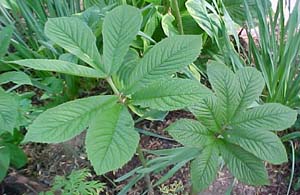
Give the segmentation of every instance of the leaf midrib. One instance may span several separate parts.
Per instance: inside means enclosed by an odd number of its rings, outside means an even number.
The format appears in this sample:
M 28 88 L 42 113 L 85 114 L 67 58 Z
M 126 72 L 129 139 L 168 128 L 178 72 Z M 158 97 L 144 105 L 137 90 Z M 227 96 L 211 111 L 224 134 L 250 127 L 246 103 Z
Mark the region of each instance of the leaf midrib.
M 238 114 L 240 112 L 241 106 L 246 96 L 246 90 L 247 92 L 251 83 L 250 81 L 253 79 L 254 75 L 255 74 L 251 74 L 250 79 L 249 77 L 249 82 L 248 82 L 244 91 L 243 92 L 242 96 L 238 105 L 235 111 L 233 116 L 235 117 L 237 113 Z M 238 93 L 237 95 L 239 95 Z
M 209 158 L 208 158 L 206 162 L 205 160 L 205 167 L 200 175 L 201 179 L 201 180 L 205 177 L 203 177 L 205 174 L 205 170 L 207 169 L 209 162 L 210 161 L 213 154 L 213 150 L 215 149 L 211 148 L 209 154 Z M 209 147 L 208 145 L 207 147 Z M 211 147 L 213 147 L 212 145 Z M 207 182 L 206 180 L 205 182 Z
M 244 164 L 245 168 L 246 166 L 249 171 L 250 169 L 250 173 L 253 169 L 251 168 L 249 168 L 251 167 L 247 165 L 249 164 L 245 162 L 241 157 L 231 150 L 231 147 L 229 150 L 228 147 L 226 147 L 227 152 L 230 152 L 231 155 L 235 157 L 234 158 L 238 160 L 240 163 Z M 229 159 L 231 162 L 232 164 L 232 161 L 235 159 Z M 253 155 L 251 153 L 247 152 L 249 155 Z M 254 158 L 257 158 L 254 156 L 252 157 L 254 161 Z M 256 172 L 255 170 L 257 169 L 254 169 L 255 172 Z M 252 173 L 251 175 L 253 175 Z
M 59 25 L 57 23 L 53 22 L 52 22 L 60 31 L 60 33 L 65 34 L 73 43 L 84 55 L 84 57 L 89 57 L 87 58 L 91 60 L 89 60 L 91 64 L 90 65 L 95 68 L 99 68 L 102 72 L 104 71 L 100 69 L 100 64 L 96 63 L 94 58 L 92 58 L 88 55 L 87 51 L 83 50 L 75 40 L 74 38 L 73 40 L 73 37 L 67 33 L 65 33 L 63 29 L 61 29 Z M 95 44 L 94 41 L 93 44 Z
M 100 168 L 103 169 L 103 159 L 105 159 L 106 156 L 112 145 L 112 141 L 117 131 L 116 127 L 117 127 L 119 122 L 121 113 L 122 111 L 122 106 L 120 109 L 119 116 L 117 117 L 112 129 L 114 130 L 110 137 L 109 142 L 109 143 L 108 147 L 106 147 L 103 157 L 100 162 L 102 162 L 100 165 Z
M 129 88 L 128 89 L 129 91 L 132 90 L 132 89 L 136 83 L 140 83 L 141 81 L 146 79 L 147 81 L 147 75 L 151 75 L 149 74 L 153 72 L 153 70 L 155 70 L 161 67 L 161 65 L 166 63 L 171 56 L 175 56 L 182 52 L 182 50 L 186 49 L 189 47 L 187 46 L 182 46 L 184 47 L 180 47 L 180 49 L 174 53 L 173 53 L 167 57 L 166 58 L 165 60 L 161 61 L 162 62 L 156 65 L 158 66 L 152 66 L 154 67 L 149 70 L 146 66 L 146 71 L 140 76 L 138 77 L 140 78 L 133 80 L 135 81 L 131 83 Z M 135 74 L 136 72 L 136 70 L 140 67 L 138 66 L 142 66 L 143 62 L 143 59 L 145 59 L 145 56 L 139 63 L 133 71 L 134 71 Z M 152 52 L 151 55 L 153 55 Z M 149 53 L 148 55 L 150 55 Z M 150 62 L 149 64 L 151 64 Z
M 198 95 L 199 93 L 200 92 L 195 93 L 197 92 L 193 93 L 192 91 L 192 93 L 178 94 L 165 95 L 164 97 L 164 95 L 152 96 L 143 97 L 140 99 L 135 99 L 135 101 L 151 100 L 153 100 L 153 101 L 157 99 L 159 99 L 171 97 L 178 97 L 183 98 L 183 96 L 194 95 Z
M 247 119 L 238 121 L 232 121 L 231 125 L 235 126 L 236 125 L 240 125 L 244 123 L 253 121 L 254 120 L 260 120 L 260 119 L 262 120 L 267 117 L 272 117 L 274 115 L 279 115 L 291 113 L 287 111 L 285 112 L 276 113 L 272 113 L 265 115 L 264 115 L 260 117 L 256 117 L 246 120 Z
M 86 115 L 89 115 L 94 112 L 97 111 L 104 109 L 105 107 L 106 109 L 107 104 L 108 104 L 115 99 L 112 99 L 114 98 L 106 100 L 103 104 L 99 104 L 99 105 L 95 107 L 90 110 L 88 110 L 82 114 L 78 115 L 77 117 L 70 119 L 72 120 L 64 121 L 58 121 L 57 120 L 58 124 L 63 124 L 61 125 L 59 125 L 59 127 L 58 126 L 58 125 L 56 127 L 51 127 L 53 128 L 48 129 L 48 131 L 51 130 L 59 128 L 60 127 L 65 126 L 69 126 L 71 122 L 78 120 L 82 120 L 87 117 L 89 117 Z M 33 125 L 34 127 L 34 124 L 32 124 L 31 127 L 31 129 Z M 98 108 L 103 108 L 101 109 Z

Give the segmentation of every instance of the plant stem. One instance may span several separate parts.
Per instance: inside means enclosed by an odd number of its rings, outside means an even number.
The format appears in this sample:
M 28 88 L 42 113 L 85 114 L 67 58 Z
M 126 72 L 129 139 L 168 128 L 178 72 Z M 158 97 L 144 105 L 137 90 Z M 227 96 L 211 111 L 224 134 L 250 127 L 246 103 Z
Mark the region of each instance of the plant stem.
M 113 82 L 111 77 L 107 77 L 109 78 L 106 78 L 106 80 L 109 84 L 111 87 L 113 91 L 116 95 L 120 95 L 120 92 L 119 91 Z
M 154 195 L 154 191 L 151 183 L 150 175 L 147 173 L 145 176 L 145 181 L 147 185 L 148 189 L 148 195 Z M 143 167 L 145 168 L 147 167 L 146 162 L 146 160 L 143 153 L 140 145 L 138 145 L 137 151 L 139 160 L 141 161 Z
M 147 174 L 149 173 L 145 174 L 145 181 L 147 185 L 148 189 L 148 195 L 154 195 L 154 191 L 151 183 L 151 179 L 149 174 Z M 145 168 L 147 167 L 146 162 L 146 160 L 143 153 L 140 145 L 138 145 L 137 151 L 139 160 L 141 161 L 143 167 Z M 107 77 L 106 80 L 108 82 L 112 89 L 115 94 L 119 96 L 121 95 L 119 91 L 113 82 L 112 78 L 111 77 Z
M 174 6 L 172 6 L 174 10 L 175 14 L 175 16 L 177 23 L 178 29 L 180 34 L 182 35 L 184 34 L 182 20 L 180 13 L 179 7 L 178 5 L 178 1 L 176 0 L 172 0 L 172 5 Z

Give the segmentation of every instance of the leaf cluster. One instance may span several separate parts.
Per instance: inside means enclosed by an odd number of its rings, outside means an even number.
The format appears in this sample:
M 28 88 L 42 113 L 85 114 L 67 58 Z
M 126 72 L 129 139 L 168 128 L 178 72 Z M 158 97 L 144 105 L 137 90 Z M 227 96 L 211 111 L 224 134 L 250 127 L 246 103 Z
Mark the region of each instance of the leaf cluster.
M 263 185 L 268 184 L 268 177 L 263 161 L 269 162 L 273 164 L 280 164 L 287 161 L 287 156 L 286 151 L 281 141 L 273 131 L 279 131 L 290 127 L 295 122 L 297 115 L 296 111 L 277 103 L 268 103 L 261 105 L 255 104 L 259 97 L 264 87 L 264 81 L 262 75 L 254 68 L 249 67 L 241 69 L 235 73 L 225 66 L 216 62 L 208 63 L 208 77 L 213 89 L 213 95 L 202 99 L 189 109 L 196 115 L 197 120 L 185 119 L 178 120 L 167 128 L 167 131 L 178 141 L 187 147 L 197 148 L 202 152 L 191 162 L 191 177 L 195 191 L 201 191 L 209 186 L 215 178 L 219 167 L 219 157 L 221 156 L 230 171 L 237 179 L 248 184 L 255 185 Z
M 124 4 L 107 13 L 104 20 L 102 33 L 103 39 L 103 54 L 100 53 L 96 44 L 96 37 L 86 23 L 77 17 L 63 17 L 49 19 L 45 26 L 45 34 L 55 43 L 80 59 L 83 63 L 82 65 L 61 60 L 35 59 L 20 60 L 10 62 L 37 70 L 52 71 L 78 76 L 105 79 L 110 85 L 114 95 L 99 95 L 70 101 L 45 111 L 29 127 L 24 142 L 33 141 L 47 143 L 56 143 L 68 140 L 87 129 L 86 146 L 88 157 L 98 175 L 118 168 L 131 159 L 135 152 L 139 141 L 139 133 L 135 130 L 133 119 L 128 109 L 135 108 L 149 108 L 164 111 L 179 109 L 192 105 L 195 100 L 205 96 L 210 91 L 196 81 L 174 78 L 175 73 L 193 62 L 198 56 L 201 50 L 201 36 L 195 35 L 176 36 L 165 39 L 158 43 L 141 58 L 137 55 L 133 61 L 127 61 L 127 56 L 132 54 L 131 44 L 138 34 L 142 23 L 142 16 L 140 10 Z

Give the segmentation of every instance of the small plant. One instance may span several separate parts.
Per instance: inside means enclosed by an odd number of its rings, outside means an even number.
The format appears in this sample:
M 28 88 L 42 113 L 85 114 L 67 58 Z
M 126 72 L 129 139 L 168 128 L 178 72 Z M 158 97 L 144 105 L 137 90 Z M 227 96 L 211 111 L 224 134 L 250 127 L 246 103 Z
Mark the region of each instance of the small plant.
M 208 65 L 208 77 L 214 91 L 209 97 L 199 100 L 198 104 L 195 105 L 190 108 L 198 120 L 182 119 L 169 126 L 167 130 L 176 140 L 187 147 L 197 148 L 202 152 L 191 162 L 191 176 L 194 192 L 202 191 L 212 183 L 216 176 L 219 165 L 219 156 L 222 157 L 231 173 L 239 180 L 250 185 L 263 185 L 268 184 L 268 176 L 263 161 L 266 161 L 273 164 L 280 164 L 287 161 L 287 156 L 286 151 L 281 141 L 273 131 L 279 131 L 288 128 L 294 124 L 297 116 L 297 112 L 287 107 L 277 103 L 270 103 L 259 105 L 256 103 L 264 87 L 264 80 L 260 73 L 254 68 L 249 67 L 240 69 L 235 75 L 226 65 L 213 62 Z
M 9 166 L 11 166 L 18 169 L 24 166 L 27 162 L 27 158 L 25 154 L 21 148 L 19 148 L 19 145 L 23 139 L 23 135 L 20 131 L 20 127 L 27 126 L 30 121 L 30 117 L 28 113 L 32 111 L 31 106 L 31 102 L 27 96 L 26 98 L 26 94 L 17 94 L 13 92 L 10 92 L 18 86 L 28 82 L 27 75 L 21 72 L 16 72 L 13 71 L 1 74 L 0 75 L 0 85 L 9 82 L 13 82 L 18 84 L 5 91 L 5 90 L 0 87 L 0 152 L 0 181 L 2 181 L 6 175 Z
M 136 151 L 139 141 L 139 134 L 134 127 L 134 122 L 128 108 L 133 111 L 137 108 L 149 108 L 164 111 L 179 109 L 192 105 L 196 100 L 209 94 L 209 90 L 201 85 L 196 81 L 173 78 L 175 73 L 193 62 L 199 55 L 202 45 L 201 36 L 195 35 L 174 36 L 166 39 L 155 45 L 141 59 L 133 49 L 129 49 L 131 42 L 137 37 L 143 19 L 139 9 L 125 5 L 116 8 L 106 14 L 103 25 L 103 56 L 99 53 L 96 43 L 96 38 L 87 24 L 77 18 L 65 17 L 49 19 L 45 26 L 45 34 L 55 43 L 85 62 L 89 67 L 61 60 L 29 59 L 10 62 L 38 70 L 53 71 L 84 77 L 106 79 L 115 95 L 101 95 L 84 98 L 68 102 L 47 110 L 36 118 L 33 124 L 29 126 L 24 142 L 29 141 L 47 143 L 56 143 L 65 141 L 70 139 L 87 129 L 86 142 L 86 148 L 88 156 L 97 174 L 102 174 L 119 168 L 132 158 Z M 133 55 L 135 60 L 128 60 Z
M 88 181 L 87 178 L 91 176 L 90 175 L 89 171 L 86 169 L 82 169 L 80 170 L 72 171 L 71 174 L 66 177 L 62 176 L 56 176 L 54 180 L 54 183 L 50 191 L 46 192 L 40 193 L 40 195 L 53 195 L 58 193 L 64 195 L 97 195 L 101 192 L 103 192 L 104 186 L 105 185 L 97 181 Z
M 177 195 L 184 194 L 184 186 L 182 182 L 183 181 L 174 181 L 174 182 L 168 185 L 161 184 L 163 185 L 159 186 L 160 193 L 163 195 Z M 186 193 L 185 193 L 186 195 L 188 194 Z
M 19 131 L 15 130 L 13 134 L 12 134 L 8 132 L 0 133 L 0 182 L 4 179 L 7 173 L 9 167 L 11 166 L 18 169 L 22 167 L 27 163 L 27 159 L 26 155 L 20 147 L 19 149 L 19 145 L 23 138 L 23 136 Z

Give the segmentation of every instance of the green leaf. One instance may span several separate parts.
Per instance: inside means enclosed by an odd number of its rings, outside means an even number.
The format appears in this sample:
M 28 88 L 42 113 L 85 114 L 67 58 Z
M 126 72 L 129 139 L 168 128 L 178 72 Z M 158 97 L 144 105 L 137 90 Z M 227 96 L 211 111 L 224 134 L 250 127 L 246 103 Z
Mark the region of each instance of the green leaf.
M 20 149 L 17 145 L 9 143 L 5 143 L 4 146 L 5 146 L 9 149 L 10 155 L 10 164 L 16 168 L 18 169 L 24 166 L 27 162 L 27 157 L 26 155 L 21 148 Z
M 139 118 L 134 122 L 136 123 L 141 121 L 145 119 L 153 121 L 163 121 L 167 115 L 168 113 L 167 111 L 155 110 L 156 109 L 143 108 L 129 104 L 128 105 L 128 106 L 133 113 L 139 116 Z
M 126 5 L 124 5 L 116 8 L 109 12 L 105 17 L 103 25 L 103 55 L 105 70 L 106 74 L 111 74 L 117 71 L 121 65 L 125 56 L 129 49 L 130 44 L 134 40 L 140 29 L 142 21 L 142 16 L 138 8 Z
M 176 35 L 180 34 L 179 33 L 177 29 L 173 24 L 174 20 L 175 22 L 175 17 L 170 13 L 165 14 L 162 18 L 161 25 L 164 32 L 166 36 L 170 37 Z
M 251 105 L 255 100 L 259 98 L 260 94 L 261 94 L 265 84 L 264 80 L 260 72 L 255 69 L 255 68 L 250 67 L 246 67 L 237 71 L 236 75 L 240 85 L 238 91 L 238 104 L 237 109 L 235 114 L 238 114 L 245 109 Z
M 11 38 L 13 34 L 13 30 L 12 26 L 7 26 L 3 28 L 2 29 L 0 33 L 0 41 L 1 45 L 0 50 L 0 58 L 1 58 L 6 54 L 9 47 L 9 46 L 11 39 Z
M 102 78 L 105 76 L 100 71 L 84 66 L 61 60 L 57 60 L 39 59 L 26 59 L 24 60 L 12 61 L 9 63 L 14 63 L 23 66 L 35 69 L 36 70 L 49 71 L 53 71 L 61 73 L 73 75 L 78 76 L 94 78 Z
M 225 4 L 226 9 L 229 13 L 233 20 L 239 24 L 242 25 L 245 23 L 246 19 L 246 14 L 244 13 L 248 10 L 245 9 L 244 2 L 247 3 L 248 7 L 250 8 L 251 14 L 254 18 L 255 17 L 258 15 L 253 13 L 255 13 L 256 6 L 257 8 L 256 0 L 223 0 L 224 6 Z
M 133 49 L 129 49 L 129 50 L 125 56 L 122 64 L 119 69 L 115 75 L 113 75 L 113 80 L 117 87 L 121 90 L 122 90 L 126 87 L 124 86 L 128 86 L 129 78 L 131 74 L 132 71 L 138 63 L 140 59 L 137 51 Z
M 233 144 L 221 142 L 218 143 L 220 143 L 220 147 L 219 148 L 221 152 L 223 158 L 230 172 L 239 180 L 247 184 L 254 185 L 265 185 L 269 184 L 267 172 L 265 167 L 262 161 L 253 155 L 254 154 L 249 153 L 238 146 Z
M 132 95 L 132 103 L 135 105 L 139 105 L 143 107 L 149 107 L 153 109 L 161 110 L 165 111 L 181 109 L 194 104 L 200 100 L 200 99 L 212 94 L 210 90 L 200 83 L 196 81 L 185 79 L 171 79 L 167 80 L 163 80 L 152 84 L 138 91 Z
M 176 164 L 165 174 L 152 186 L 155 187 L 160 185 L 168 180 L 173 176 L 174 176 L 177 171 L 178 171 L 187 164 L 190 160 L 191 159 L 186 159 L 188 160 L 184 160 Z
M 91 97 L 85 98 L 67 102 L 56 107 L 47 110 L 37 117 L 34 121 L 32 125 L 30 125 L 27 133 L 25 137 L 23 142 L 34 141 L 32 142 L 51 143 L 57 143 L 62 142 L 68 140 L 82 132 L 86 128 L 87 128 L 91 121 L 95 117 L 95 113 L 103 109 L 103 110 L 117 102 L 118 97 L 114 96 L 93 96 Z
M 195 147 L 199 147 L 201 148 L 214 142 L 214 136 L 210 131 L 209 133 L 208 129 L 199 122 L 191 119 L 181 119 L 173 123 L 165 130 L 169 132 L 172 137 L 182 144 L 186 146 Z
M 10 159 L 10 155 L 9 151 L 6 147 L 2 146 L 0 146 L 0 181 L 1 181 L 5 178 L 7 171 L 9 167 Z
M 235 75 L 226 65 L 216 62 L 212 62 L 208 64 L 207 71 L 208 77 L 211 84 L 217 96 L 220 105 L 222 109 L 222 117 L 224 117 L 225 118 L 227 122 L 229 122 L 233 116 L 237 106 L 237 91 L 238 83 Z
M 18 115 L 18 102 L 15 97 L 1 90 L 1 87 L 0 90 L 0 131 L 0 135 L 3 131 L 7 131 L 13 133 L 13 130 L 16 124 Z
M 197 58 L 200 53 L 202 46 L 202 41 L 201 36 L 197 35 L 182 35 L 180 36 L 175 36 L 164 39 L 153 47 L 133 70 L 130 76 L 130 81 L 126 91 L 128 93 L 132 93 L 139 90 L 160 79 L 166 78 L 173 73 L 180 70 L 184 67 L 190 64 Z
M 200 155 L 191 162 L 191 168 L 190 170 L 191 174 L 191 178 L 193 186 L 193 191 L 198 192 L 202 191 L 207 188 L 208 188 L 211 183 L 213 182 L 217 175 L 218 167 L 218 159 L 219 155 L 218 150 L 214 145 L 209 145 L 203 149 Z
M 113 170 L 117 169 L 121 167 L 127 162 L 131 159 L 135 152 L 139 141 L 139 136 L 138 132 L 134 128 L 134 123 L 132 118 L 126 107 L 120 104 L 116 104 L 109 109 L 104 110 L 98 113 L 95 119 L 88 130 L 86 140 L 86 148 L 89 160 L 90 160 L 97 174 L 100 175 Z
M 233 127 L 233 129 L 249 129 L 264 130 L 279 131 L 284 130 L 290 127 L 295 123 L 297 116 L 297 112 L 291 109 L 290 108 L 277 103 L 268 103 L 261 106 L 259 106 L 249 109 L 245 112 L 239 115 L 233 120 L 231 124 Z
M 273 164 L 281 164 L 288 161 L 286 151 L 284 146 L 281 141 L 274 133 L 267 131 L 263 131 L 255 129 L 233 129 L 225 132 L 224 136 L 226 140 L 230 142 L 241 146 L 242 148 L 258 157 L 259 158 L 267 161 Z
M 204 124 L 210 130 L 214 132 L 220 132 L 221 128 L 222 119 L 220 114 L 221 114 L 220 106 L 217 105 L 217 98 L 213 95 L 199 100 L 196 104 L 190 107 L 189 110 L 194 114 L 196 118 Z
M 4 84 L 10 82 L 12 82 L 19 85 L 32 85 L 32 84 L 31 80 L 29 76 L 23 72 L 17 71 L 11 71 L 3 73 L 0 76 L 0 84 Z
M 96 44 L 96 38 L 90 28 L 84 22 L 77 18 L 69 17 L 61 17 L 57 18 L 51 18 L 46 22 L 45 27 L 45 32 L 46 36 L 50 38 L 50 39 L 61 47 L 65 49 L 93 67 L 99 70 L 103 76 L 104 74 L 105 76 L 101 61 L 101 57 L 98 51 Z
M 211 37 L 218 35 L 218 28 L 220 28 L 220 21 L 219 17 L 216 12 L 208 13 L 207 8 L 209 6 L 211 6 L 207 1 L 203 0 L 189 0 L 187 1 L 186 2 L 186 6 L 189 13 L 203 30 Z

